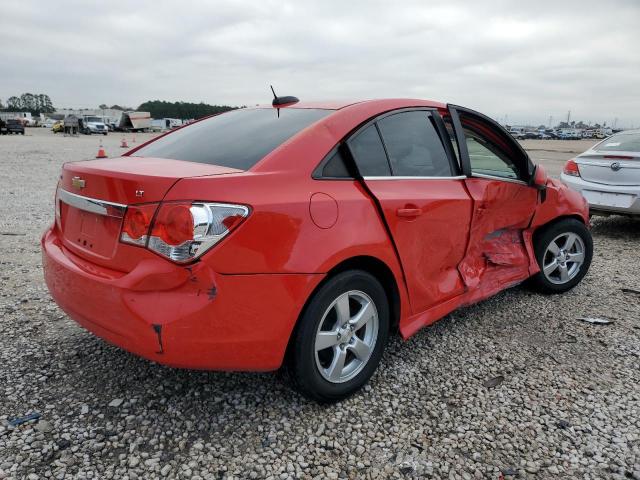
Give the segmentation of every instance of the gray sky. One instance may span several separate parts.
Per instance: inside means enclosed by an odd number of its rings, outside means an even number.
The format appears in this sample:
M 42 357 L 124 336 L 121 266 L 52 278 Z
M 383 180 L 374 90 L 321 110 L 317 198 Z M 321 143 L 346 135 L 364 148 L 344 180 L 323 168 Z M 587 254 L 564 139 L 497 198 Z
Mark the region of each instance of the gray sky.
M 2 1 L 0 25 L 0 99 L 26 92 L 49 94 L 57 107 L 94 107 L 101 103 L 134 106 L 151 99 L 197 101 L 217 104 L 246 105 L 270 102 L 269 83 L 273 83 L 280 95 L 292 94 L 306 100 L 400 97 L 428 98 L 473 107 L 501 121 L 547 123 L 551 114 L 555 122 L 572 110 L 572 119 L 613 122 L 617 116 L 619 126 L 640 126 L 640 0 L 559 1 L 535 0 L 523 3 L 513 0 L 445 1 L 290 1 L 102 1 Z

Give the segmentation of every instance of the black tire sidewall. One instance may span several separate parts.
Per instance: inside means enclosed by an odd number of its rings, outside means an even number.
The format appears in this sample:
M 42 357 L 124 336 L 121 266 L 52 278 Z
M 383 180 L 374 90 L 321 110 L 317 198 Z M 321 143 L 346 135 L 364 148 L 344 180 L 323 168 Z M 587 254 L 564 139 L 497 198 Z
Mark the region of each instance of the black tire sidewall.
M 591 234 L 585 225 L 581 222 L 575 219 L 564 219 L 553 224 L 546 228 L 537 239 L 534 248 L 537 262 L 540 268 L 540 272 L 534 277 L 535 284 L 541 291 L 549 293 L 559 293 L 567 291 L 576 286 L 584 277 L 588 271 L 592 260 L 593 252 L 593 242 Z M 561 234 L 570 232 L 577 234 L 583 241 L 585 248 L 585 257 L 583 262 L 577 275 L 568 282 L 563 284 L 556 284 L 548 280 L 543 271 L 543 257 L 551 241 Z
M 359 390 L 369 379 L 375 371 L 381 359 L 388 338 L 389 326 L 389 309 L 388 300 L 383 287 L 375 277 L 365 271 L 351 270 L 339 274 L 331 278 L 316 292 L 303 313 L 295 333 L 292 360 L 292 371 L 295 381 L 302 393 L 306 396 L 319 402 L 328 403 L 342 400 Z M 351 290 L 358 290 L 367 294 L 374 303 L 378 314 L 378 335 L 374 349 L 365 367 L 352 379 L 343 383 L 332 383 L 323 378 L 316 365 L 315 356 L 315 338 L 320 321 L 330 304 L 341 294 Z

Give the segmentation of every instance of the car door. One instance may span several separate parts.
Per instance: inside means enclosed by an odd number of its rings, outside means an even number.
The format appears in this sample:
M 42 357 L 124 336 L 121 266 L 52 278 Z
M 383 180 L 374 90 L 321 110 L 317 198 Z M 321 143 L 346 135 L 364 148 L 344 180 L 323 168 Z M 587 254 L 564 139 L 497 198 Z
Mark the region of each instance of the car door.
M 473 201 L 473 213 L 467 250 L 459 268 L 465 284 L 469 288 L 479 287 L 491 291 L 501 290 L 528 277 L 529 256 L 525 246 L 523 234 L 530 224 L 538 202 L 539 190 L 532 186 L 531 181 L 534 171 L 533 165 L 522 148 L 501 126 L 482 114 L 458 106 L 449 106 L 450 118 L 455 134 L 457 149 L 463 171 L 467 177 L 464 182 Z
M 465 188 L 465 177 L 460 174 L 450 144 L 442 143 L 447 133 L 437 111 L 425 109 L 410 109 L 387 113 L 366 124 L 346 142 L 364 184 L 376 201 L 390 233 L 402 265 L 413 313 L 418 313 L 464 292 L 465 287 L 457 267 L 464 257 L 471 218 L 471 200 Z

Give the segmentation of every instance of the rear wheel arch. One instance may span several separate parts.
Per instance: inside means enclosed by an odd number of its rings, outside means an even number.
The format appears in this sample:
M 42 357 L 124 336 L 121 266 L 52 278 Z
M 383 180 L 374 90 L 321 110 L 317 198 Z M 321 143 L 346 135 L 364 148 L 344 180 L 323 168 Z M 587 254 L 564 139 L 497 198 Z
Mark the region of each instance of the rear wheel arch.
M 376 257 L 368 256 L 356 256 L 342 261 L 331 269 L 327 274 L 325 281 L 330 278 L 342 272 L 349 270 L 361 270 L 371 274 L 382 284 L 389 302 L 390 317 L 390 328 L 393 330 L 398 328 L 400 319 L 401 307 L 399 289 L 396 279 L 392 271 L 386 263 Z
M 368 273 L 375 277 L 382 285 L 389 302 L 390 322 L 389 321 L 390 333 L 397 331 L 399 327 L 401 308 L 401 304 L 399 288 L 394 275 L 390 267 L 383 261 L 375 257 L 365 255 L 352 257 L 341 261 L 328 271 L 325 277 L 313 290 L 308 296 L 296 320 L 294 327 L 291 332 L 285 353 L 285 359 L 290 357 L 291 353 L 293 340 L 301 319 L 307 309 L 310 302 L 316 294 L 330 279 L 343 272 L 351 270 L 360 270 Z

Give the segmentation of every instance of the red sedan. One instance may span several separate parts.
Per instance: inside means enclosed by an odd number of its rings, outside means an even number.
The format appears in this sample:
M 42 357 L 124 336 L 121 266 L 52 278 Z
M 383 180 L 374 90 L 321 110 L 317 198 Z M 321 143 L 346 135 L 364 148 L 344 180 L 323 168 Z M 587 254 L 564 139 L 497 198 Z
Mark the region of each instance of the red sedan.
M 484 115 L 462 107 L 421 100 L 394 99 L 346 103 L 303 103 L 291 97 L 274 100 L 273 106 L 237 110 L 207 118 L 143 144 L 118 158 L 65 163 L 57 189 L 55 222 L 42 238 L 45 279 L 53 298 L 71 318 L 96 335 L 135 354 L 171 366 L 200 369 L 269 371 L 287 365 L 298 388 L 310 398 L 326 402 L 340 400 L 360 388 L 375 371 L 390 333 L 398 331 L 405 339 L 461 306 L 477 302 L 525 280 L 544 292 L 563 292 L 575 286 L 586 274 L 593 256 L 587 206 L 583 197 L 545 174 L 502 127 Z

